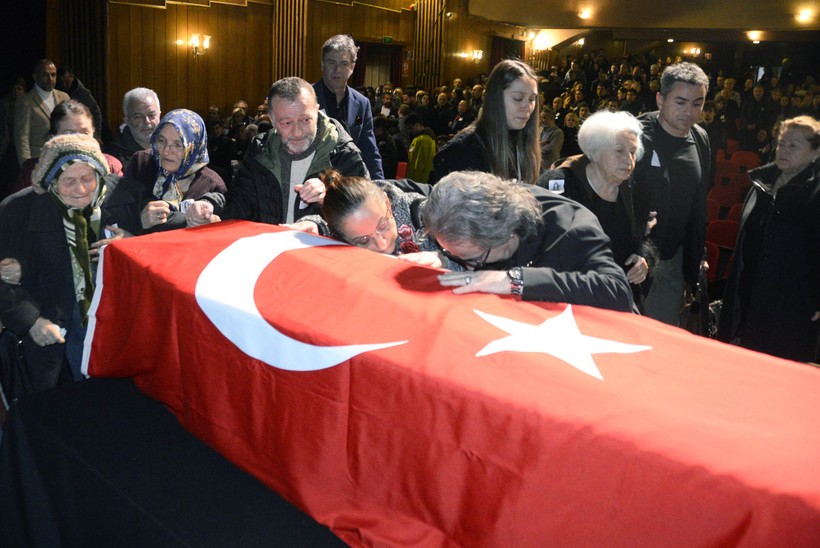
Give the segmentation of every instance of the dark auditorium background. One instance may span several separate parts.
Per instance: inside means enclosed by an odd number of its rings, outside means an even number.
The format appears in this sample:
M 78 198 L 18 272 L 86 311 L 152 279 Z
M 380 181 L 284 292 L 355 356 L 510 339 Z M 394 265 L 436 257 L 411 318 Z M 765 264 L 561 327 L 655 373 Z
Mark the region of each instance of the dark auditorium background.
M 157 90 L 164 112 L 182 106 L 204 113 L 211 104 L 219 105 L 224 113 L 240 97 L 254 106 L 261 103 L 271 83 L 284 75 L 299 75 L 312 82 L 320 78 L 320 48 L 325 39 L 337 33 L 351 33 L 361 48 L 351 86 L 376 86 L 386 81 L 431 89 L 461 76 L 467 85 L 504 57 L 518 56 L 542 71 L 564 57 L 602 52 L 609 60 L 645 52 L 663 58 L 689 54 L 696 47 L 695 61 L 709 51 L 716 66 L 739 77 L 753 67 L 777 66 L 788 56 L 798 74 L 816 74 L 820 61 L 819 2 L 669 1 L 658 10 L 636 1 L 610 0 L 587 21 L 580 18 L 578 2 L 549 0 L 529 4 L 479 0 L 199 0 L 172 2 L 164 0 L 7 0 L 0 9 L 1 95 L 7 94 L 12 77 L 23 76 L 30 83 L 33 63 L 42 56 L 72 67 L 84 84 L 93 92 L 112 128 L 121 122 L 121 97 L 126 90 L 143 85 Z M 545 27 L 566 38 L 546 50 L 535 51 L 534 34 Z M 211 48 L 205 55 L 194 56 L 187 42 L 192 33 L 212 35 Z M 814 20 L 802 24 L 795 22 L 793 11 L 804 5 L 815 8 Z M 757 29 L 764 34 L 759 44 L 753 44 L 746 32 Z

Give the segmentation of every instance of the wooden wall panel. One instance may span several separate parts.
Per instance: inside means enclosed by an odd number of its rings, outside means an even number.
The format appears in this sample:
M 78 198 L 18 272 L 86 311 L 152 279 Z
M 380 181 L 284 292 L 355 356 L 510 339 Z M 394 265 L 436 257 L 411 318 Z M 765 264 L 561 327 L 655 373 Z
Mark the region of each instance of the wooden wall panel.
M 210 104 L 218 105 L 226 116 L 236 99 L 245 99 L 255 107 L 266 94 L 273 80 L 272 33 L 275 9 L 270 0 L 237 5 L 233 2 L 211 2 L 209 6 L 196 5 L 191 2 L 153 7 L 113 2 L 108 3 L 108 120 L 114 128 L 122 121 L 122 96 L 130 88 L 142 86 L 154 89 L 159 95 L 163 112 L 176 108 L 188 108 L 204 114 Z M 211 48 L 205 55 L 194 57 L 187 41 L 192 33 L 212 35 Z M 185 42 L 178 46 L 177 39 Z
M 351 33 L 357 41 L 374 46 L 374 75 L 365 74 L 364 81 L 369 84 L 389 80 L 389 55 L 381 47 L 383 37 L 392 36 L 394 47 L 413 47 L 416 12 L 408 10 L 406 0 L 364 0 L 360 1 L 302 0 L 241 0 L 170 2 L 162 0 L 134 0 L 127 2 L 108 0 L 108 119 L 114 128 L 122 122 L 122 95 L 132 87 L 143 86 L 153 88 L 160 97 L 163 112 L 182 107 L 205 113 L 209 105 L 216 104 L 226 116 L 234 102 L 241 97 L 253 107 L 262 102 L 272 82 L 284 76 L 299 75 L 312 82 L 320 78 L 321 46 L 328 37 L 341 33 Z M 187 41 L 192 33 L 212 35 L 211 49 L 204 55 L 194 59 Z
M 481 74 L 487 74 L 492 70 L 491 53 L 493 36 L 501 36 L 511 39 L 524 39 L 528 30 L 522 27 L 489 21 L 483 18 L 470 15 L 468 0 L 448 0 L 448 9 L 452 14 L 444 23 L 444 41 L 441 54 L 440 82 L 434 85 L 451 84 L 454 77 L 461 77 L 466 84 L 480 77 Z M 483 59 L 477 63 L 464 55 L 477 49 L 484 51 Z
M 273 78 L 271 82 L 283 77 L 304 75 L 306 59 L 305 52 L 305 42 L 307 38 L 308 20 L 308 0 L 282 0 L 276 4 L 272 28 L 273 35 L 272 68 Z
M 305 78 L 312 82 L 321 78 L 321 47 L 328 37 L 338 34 L 351 34 L 358 44 L 382 44 L 383 37 L 388 36 L 392 38 L 392 47 L 407 47 L 413 43 L 416 12 L 407 9 L 411 2 L 399 0 L 366 0 L 358 1 L 310 0 L 308 6 L 308 32 L 306 38 Z M 388 80 L 389 78 L 365 72 L 364 81 L 367 85 Z M 385 70 L 378 52 L 375 71 L 380 74 Z

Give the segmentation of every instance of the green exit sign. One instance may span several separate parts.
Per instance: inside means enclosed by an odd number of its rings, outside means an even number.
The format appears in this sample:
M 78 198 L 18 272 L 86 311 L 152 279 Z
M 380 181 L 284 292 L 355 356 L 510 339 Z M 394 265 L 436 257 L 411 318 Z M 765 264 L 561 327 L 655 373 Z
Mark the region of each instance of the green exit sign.
M 385 44 L 389 44 L 393 42 L 393 37 L 389 36 L 383 36 L 382 41 Z

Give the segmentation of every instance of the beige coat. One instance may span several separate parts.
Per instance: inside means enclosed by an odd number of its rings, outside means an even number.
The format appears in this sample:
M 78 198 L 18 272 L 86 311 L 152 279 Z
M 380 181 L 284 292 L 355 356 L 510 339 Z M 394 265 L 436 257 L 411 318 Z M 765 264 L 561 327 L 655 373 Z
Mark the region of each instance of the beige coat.
M 16 147 L 18 159 L 21 165 L 27 158 L 38 158 L 50 129 L 50 114 L 46 109 L 36 89 L 34 87 L 30 92 L 20 99 L 15 107 L 14 134 L 14 142 Z M 55 89 L 53 93 L 55 98 L 55 105 L 70 99 L 67 94 Z

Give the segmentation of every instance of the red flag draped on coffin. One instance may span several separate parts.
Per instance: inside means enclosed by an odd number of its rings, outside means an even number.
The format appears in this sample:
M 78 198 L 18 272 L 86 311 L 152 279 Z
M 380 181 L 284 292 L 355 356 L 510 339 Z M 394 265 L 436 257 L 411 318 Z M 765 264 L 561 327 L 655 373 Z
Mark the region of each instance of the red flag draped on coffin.
M 170 406 L 185 427 L 333 530 L 348 543 L 366 545 L 580 546 L 820 545 L 820 476 L 815 467 L 820 451 L 820 371 L 698 337 L 639 316 L 579 306 L 528 303 L 490 295 L 455 296 L 438 285 L 434 271 L 313 236 L 251 223 L 223 223 L 120 241 L 106 247 L 87 346 L 88 373 L 94 376 L 132 376 L 143 391 Z

